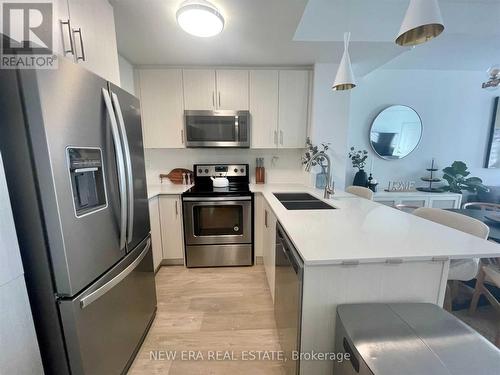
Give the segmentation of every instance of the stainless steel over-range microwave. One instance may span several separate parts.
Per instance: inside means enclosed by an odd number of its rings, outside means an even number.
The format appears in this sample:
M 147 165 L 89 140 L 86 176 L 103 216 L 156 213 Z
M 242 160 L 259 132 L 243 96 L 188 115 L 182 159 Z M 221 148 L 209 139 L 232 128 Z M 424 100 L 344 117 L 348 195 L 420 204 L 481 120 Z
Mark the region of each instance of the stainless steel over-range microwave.
M 184 128 L 186 140 L 186 146 L 192 148 L 217 147 L 250 148 L 250 115 L 249 111 L 237 111 L 219 110 L 215 111 L 207 110 L 189 110 L 184 112 Z

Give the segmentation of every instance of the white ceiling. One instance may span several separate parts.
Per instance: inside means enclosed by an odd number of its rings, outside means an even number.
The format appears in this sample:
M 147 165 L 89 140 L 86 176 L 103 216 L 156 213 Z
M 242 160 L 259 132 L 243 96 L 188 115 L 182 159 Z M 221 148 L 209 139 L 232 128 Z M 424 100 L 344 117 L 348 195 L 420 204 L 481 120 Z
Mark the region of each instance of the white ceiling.
M 394 58 L 383 68 L 404 69 L 485 70 L 494 63 L 500 63 L 500 0 L 439 0 L 445 26 L 445 30 L 439 38 L 411 49 L 403 49 L 393 43 L 410 0 L 309 0 L 293 40 L 321 42 L 342 40 L 344 31 L 351 31 L 351 40 L 378 43 L 389 43 L 395 53 Z M 363 62 L 352 56 L 353 65 Z
M 307 0 L 216 0 L 212 1 L 221 11 L 225 18 L 226 24 L 224 31 L 216 37 L 204 39 L 191 36 L 179 28 L 176 22 L 175 14 L 182 0 L 110 0 L 114 8 L 119 52 L 134 64 L 201 65 L 205 64 L 222 65 L 252 65 L 311 64 L 318 60 L 329 60 L 338 58 L 336 49 L 323 48 L 326 43 L 293 42 L 292 38 L 302 15 Z
M 175 14 L 182 0 L 110 0 L 114 8 L 119 52 L 135 65 L 308 65 L 318 62 L 339 62 L 343 48 L 343 31 L 350 30 L 352 34 L 351 56 L 356 74 L 363 75 L 380 66 L 397 69 L 449 69 L 484 70 L 495 62 L 500 64 L 500 0 L 440 0 L 446 31 L 437 39 L 411 50 L 393 44 L 409 0 L 210 0 L 220 9 L 226 20 L 225 30 L 218 36 L 206 39 L 193 37 L 182 31 L 176 23 Z

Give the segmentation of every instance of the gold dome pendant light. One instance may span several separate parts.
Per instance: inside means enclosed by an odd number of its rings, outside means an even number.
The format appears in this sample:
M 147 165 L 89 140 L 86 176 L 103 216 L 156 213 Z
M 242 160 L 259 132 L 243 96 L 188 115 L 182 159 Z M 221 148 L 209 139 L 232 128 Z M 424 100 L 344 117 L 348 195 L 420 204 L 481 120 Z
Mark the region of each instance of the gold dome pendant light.
M 337 72 L 332 88 L 332 90 L 336 91 L 349 90 L 357 86 L 356 84 L 353 73 L 349 54 L 348 49 L 350 37 L 350 33 L 346 32 L 344 35 L 344 52 L 339 66 Z
M 406 13 L 399 32 L 395 42 L 401 46 L 413 46 L 424 43 L 440 35 L 444 31 L 444 26 L 438 2 L 437 0 L 410 0 L 410 3 Z

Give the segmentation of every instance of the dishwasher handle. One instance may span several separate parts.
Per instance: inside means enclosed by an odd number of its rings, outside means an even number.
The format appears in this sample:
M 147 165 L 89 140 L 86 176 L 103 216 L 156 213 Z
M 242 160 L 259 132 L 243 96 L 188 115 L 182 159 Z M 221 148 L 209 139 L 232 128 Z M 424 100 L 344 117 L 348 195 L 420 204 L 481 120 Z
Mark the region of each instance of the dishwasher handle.
M 286 235 L 281 225 L 277 225 L 277 240 L 281 245 L 283 252 L 288 260 L 292 266 L 296 274 L 298 275 L 302 274 L 303 264 L 302 260 Z

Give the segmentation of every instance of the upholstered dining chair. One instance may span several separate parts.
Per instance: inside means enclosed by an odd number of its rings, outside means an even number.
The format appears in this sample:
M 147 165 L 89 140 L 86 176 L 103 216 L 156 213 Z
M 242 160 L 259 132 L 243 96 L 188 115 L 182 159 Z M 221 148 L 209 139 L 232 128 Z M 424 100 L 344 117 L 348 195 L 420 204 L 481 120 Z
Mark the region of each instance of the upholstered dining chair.
M 465 203 L 462 207 L 464 209 L 478 209 L 486 211 L 500 211 L 500 204 L 493 203 L 477 202 L 467 202 L 469 203 Z
M 413 214 L 420 217 L 458 230 L 475 236 L 480 238 L 487 239 L 489 234 L 489 227 L 485 224 L 478 220 L 461 214 L 440 209 L 423 207 L 415 210 Z M 448 296 L 445 299 L 445 309 L 451 312 L 452 306 L 452 302 L 455 296 L 455 287 L 452 288 L 451 282 L 469 281 L 477 276 L 479 270 L 480 258 L 467 259 L 451 260 L 448 278 L 447 291 Z
M 393 207 L 399 210 L 404 212 L 411 213 L 417 209 L 422 207 L 420 206 L 404 204 L 397 204 L 394 206 Z
M 469 311 L 472 315 L 476 310 L 480 296 L 484 294 L 485 296 L 497 312 L 500 315 L 500 303 L 490 291 L 486 288 L 485 284 L 493 285 L 500 289 L 500 258 L 496 258 L 488 260 L 488 263 L 482 266 L 478 276 Z M 495 341 L 496 346 L 500 348 L 500 321 L 497 321 L 497 329 Z
M 355 186 L 349 186 L 346 188 L 346 192 L 369 200 L 373 200 L 374 195 L 373 191 L 365 187 Z

